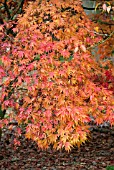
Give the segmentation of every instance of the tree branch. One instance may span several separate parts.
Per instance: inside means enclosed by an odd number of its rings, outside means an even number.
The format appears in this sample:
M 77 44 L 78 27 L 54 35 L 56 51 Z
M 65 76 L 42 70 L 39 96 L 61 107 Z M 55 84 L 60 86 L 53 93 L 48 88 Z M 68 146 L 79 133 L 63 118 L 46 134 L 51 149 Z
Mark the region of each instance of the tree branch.
M 12 18 L 13 18 L 15 14 L 22 13 L 22 10 L 24 3 L 25 0 L 21 0 L 21 2 L 18 8 Z
M 107 41 L 114 33 L 114 30 L 107 38 L 101 41 L 98 41 L 100 42 L 91 47 L 89 47 L 86 49 L 94 48 L 103 43 Z
M 93 22 L 96 22 L 102 24 L 110 25 L 114 25 L 114 23 L 106 22 L 99 19 L 99 20 L 92 19 Z
M 11 19 L 11 15 L 9 9 L 7 5 L 7 0 L 5 0 L 3 4 L 4 4 L 4 7 L 7 13 L 8 17 L 8 19 Z

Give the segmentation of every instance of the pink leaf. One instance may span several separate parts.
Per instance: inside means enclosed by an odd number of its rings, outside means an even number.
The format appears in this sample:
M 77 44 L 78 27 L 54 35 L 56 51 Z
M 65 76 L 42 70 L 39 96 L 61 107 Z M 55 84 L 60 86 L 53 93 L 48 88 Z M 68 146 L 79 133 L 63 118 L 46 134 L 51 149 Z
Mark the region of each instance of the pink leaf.
M 86 52 L 86 49 L 85 45 L 82 44 L 80 47 L 83 52 Z
M 79 49 L 78 46 L 76 48 L 75 46 L 74 53 L 78 52 Z
M 106 3 L 105 5 L 104 3 L 102 7 L 105 12 L 107 9 Z

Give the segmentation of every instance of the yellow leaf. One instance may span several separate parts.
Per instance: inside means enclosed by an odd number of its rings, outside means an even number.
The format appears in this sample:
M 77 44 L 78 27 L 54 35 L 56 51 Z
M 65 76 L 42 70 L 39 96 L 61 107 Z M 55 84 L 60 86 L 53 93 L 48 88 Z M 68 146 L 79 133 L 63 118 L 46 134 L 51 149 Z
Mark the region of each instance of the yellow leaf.
M 26 138 L 30 139 L 31 137 L 31 133 L 29 132 L 28 131 L 25 135 Z
M 102 3 L 97 3 L 95 7 L 95 12 L 97 9 L 101 4 Z
M 99 32 L 99 27 L 94 27 L 94 30 L 97 32 Z
M 57 139 L 57 135 L 55 134 L 50 134 L 49 137 L 50 143 L 55 143 Z
M 111 9 L 111 6 L 108 6 L 107 9 L 108 14 L 109 13 Z

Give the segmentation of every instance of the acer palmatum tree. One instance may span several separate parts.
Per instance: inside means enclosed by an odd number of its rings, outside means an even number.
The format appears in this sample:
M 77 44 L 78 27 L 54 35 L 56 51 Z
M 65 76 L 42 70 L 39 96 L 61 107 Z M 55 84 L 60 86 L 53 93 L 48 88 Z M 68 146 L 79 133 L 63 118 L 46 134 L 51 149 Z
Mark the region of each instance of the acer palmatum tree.
M 25 14 L 18 19 L 17 26 L 14 30 L 18 33 L 10 45 L 9 50 L 2 55 L 1 61 L 2 61 L 0 79 L 2 87 L 0 99 L 2 110 L 7 110 L 8 108 L 12 108 L 12 110 L 8 117 L 1 120 L 0 125 L 1 128 L 13 119 L 17 121 L 19 125 L 24 124 L 26 125 L 26 137 L 35 141 L 41 149 L 45 149 L 52 145 L 56 149 L 60 149 L 64 148 L 68 151 L 75 145 L 79 146 L 86 141 L 89 133 L 89 124 L 91 121 L 91 116 L 94 117 L 94 120 L 97 125 L 101 124 L 105 121 L 109 121 L 112 126 L 114 123 L 114 99 L 113 92 L 101 84 L 99 80 L 106 76 L 104 69 L 98 65 L 98 64 L 92 56 L 89 50 L 91 46 L 100 41 L 100 37 L 96 36 L 93 32 L 92 22 L 88 19 L 83 10 L 79 1 L 48 1 L 42 0 L 41 4 L 37 1 L 30 4 L 25 11 Z M 18 129 L 18 133 L 22 132 Z

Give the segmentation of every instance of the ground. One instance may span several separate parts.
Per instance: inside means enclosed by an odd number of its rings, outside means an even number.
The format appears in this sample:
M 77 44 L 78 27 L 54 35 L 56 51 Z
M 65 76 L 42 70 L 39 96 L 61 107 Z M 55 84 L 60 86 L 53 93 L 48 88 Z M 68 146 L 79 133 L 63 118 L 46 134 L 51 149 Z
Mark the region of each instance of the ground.
M 14 149 L 13 145 L 9 142 L 13 137 L 13 131 L 12 133 L 7 130 L 3 132 L 2 139 L 0 143 L 0 170 L 64 170 L 62 169 L 69 170 L 105 170 L 108 165 L 113 166 L 113 170 L 114 170 L 114 129 L 104 128 L 100 129 L 93 129 L 92 134 L 91 132 L 91 137 L 88 142 L 87 142 L 81 146 L 80 150 L 76 148 L 72 149 L 72 150 L 69 154 L 65 151 L 55 151 L 51 150 L 51 148 L 46 151 L 41 151 L 33 141 L 27 140 L 23 137 L 21 137 L 21 141 L 22 145 Z

